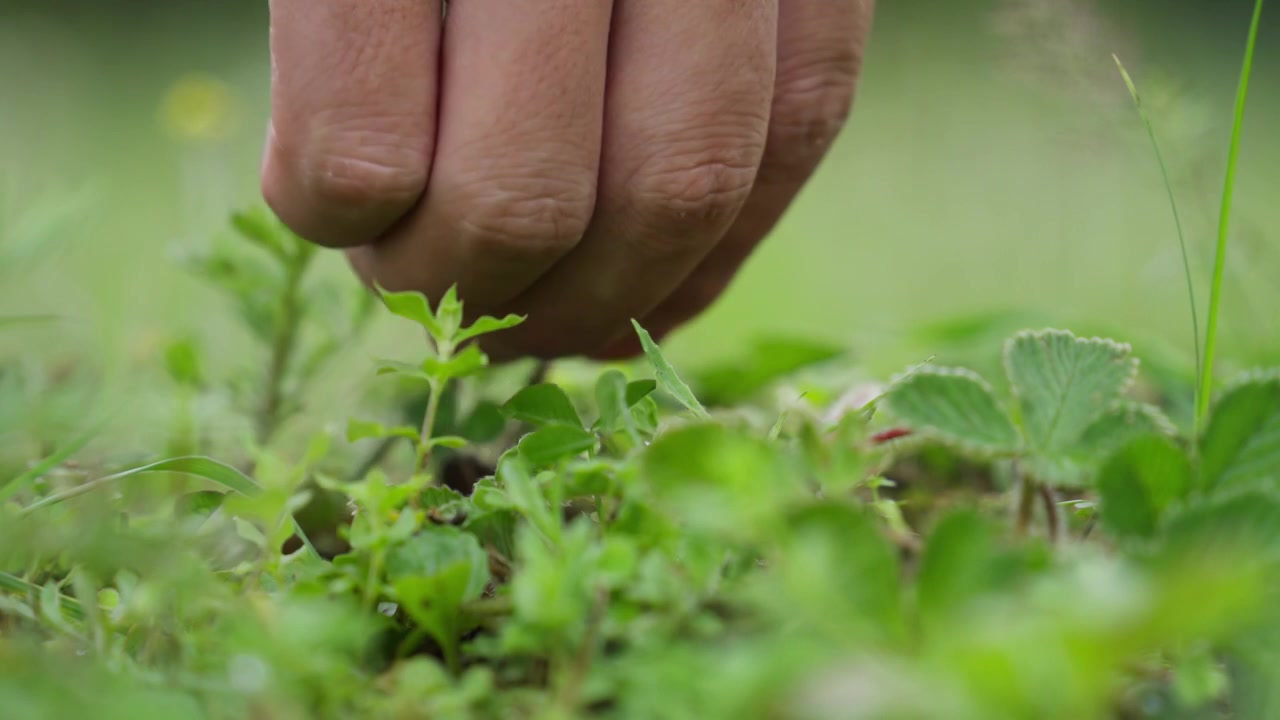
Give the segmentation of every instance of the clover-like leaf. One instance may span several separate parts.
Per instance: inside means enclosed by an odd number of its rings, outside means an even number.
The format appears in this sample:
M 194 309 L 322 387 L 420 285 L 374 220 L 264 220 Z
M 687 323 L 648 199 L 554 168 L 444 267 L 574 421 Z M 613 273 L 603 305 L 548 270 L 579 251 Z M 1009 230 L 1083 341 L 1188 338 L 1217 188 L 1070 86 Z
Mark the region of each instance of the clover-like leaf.
M 709 414 L 690 388 L 679 376 L 650 335 L 634 318 L 632 322 L 639 338 L 644 352 L 654 370 L 657 382 L 661 386 L 678 401 L 697 416 L 701 418 L 708 418 Z
M 1100 522 L 1113 534 L 1122 538 L 1152 538 L 1160 526 L 1162 515 L 1168 506 L 1185 495 L 1190 488 L 1191 466 L 1186 454 L 1164 435 L 1153 434 L 1134 438 L 1125 444 L 1102 465 L 1097 482 L 1101 500 Z
M 564 425 L 581 429 L 583 424 L 568 395 L 561 387 L 552 383 L 540 383 L 523 388 L 508 400 L 503 407 L 503 411 L 513 419 L 540 427 L 555 425 Z
M 1262 481 L 1280 484 L 1280 370 L 1250 372 L 1232 384 L 1216 403 L 1200 444 L 1203 479 L 1210 488 L 1247 484 Z
M 1130 354 L 1130 346 L 1099 338 L 1084 339 L 1062 330 L 1017 333 L 1006 345 L 1004 356 L 1005 367 L 1021 412 L 1023 429 L 1030 447 L 1041 454 L 1058 455 L 1069 452 L 1093 423 L 1113 408 L 1136 373 L 1137 361 Z
M 1101 416 L 1085 429 L 1075 449 L 1075 455 L 1098 461 L 1104 459 L 1130 440 L 1136 437 L 1155 434 L 1166 436 L 1175 436 L 1176 428 L 1166 415 L 1158 408 L 1150 404 L 1134 401 L 1123 401 Z
M 378 292 L 387 308 L 394 314 L 412 321 L 426 329 L 433 337 L 440 338 L 445 337 L 445 328 L 432 310 L 426 297 L 422 293 L 414 291 L 394 292 L 378 287 Z
M 1020 440 L 1017 430 L 1008 416 L 1000 407 L 989 385 L 977 374 L 964 369 L 925 366 L 917 369 L 894 381 L 880 401 L 891 414 L 910 425 L 917 433 L 931 437 L 969 453 L 986 455 L 1012 452 L 1018 449 Z

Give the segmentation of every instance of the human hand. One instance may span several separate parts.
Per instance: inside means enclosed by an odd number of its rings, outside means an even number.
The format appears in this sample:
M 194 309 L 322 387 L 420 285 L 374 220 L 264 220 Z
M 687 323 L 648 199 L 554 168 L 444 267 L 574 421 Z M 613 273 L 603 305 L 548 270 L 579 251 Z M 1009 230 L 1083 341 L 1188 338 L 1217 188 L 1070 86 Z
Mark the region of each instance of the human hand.
M 636 318 L 658 338 L 707 308 L 724 290 L 757 243 L 773 228 L 839 133 L 852 103 L 875 0 L 454 0 L 443 14 L 440 0 L 271 0 L 272 120 L 262 167 L 263 196 L 283 222 L 304 238 L 323 246 L 344 248 L 360 277 L 391 290 L 420 290 L 434 301 L 455 283 L 469 313 L 528 315 L 526 323 L 494 336 L 484 347 L 495 360 L 559 356 L 622 357 L 639 352 L 629 320 Z

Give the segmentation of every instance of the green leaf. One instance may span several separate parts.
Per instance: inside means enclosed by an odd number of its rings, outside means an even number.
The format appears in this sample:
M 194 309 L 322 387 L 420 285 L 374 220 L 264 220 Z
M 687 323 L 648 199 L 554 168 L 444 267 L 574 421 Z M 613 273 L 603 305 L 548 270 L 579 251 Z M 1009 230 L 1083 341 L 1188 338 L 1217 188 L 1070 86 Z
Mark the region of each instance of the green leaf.
M 428 358 L 422 362 L 422 371 L 429 377 L 442 381 L 446 381 L 470 376 L 487 366 L 489 361 L 488 357 L 476 345 L 470 345 L 444 362 L 436 358 Z
M 784 612 L 828 628 L 834 620 L 855 626 L 857 632 L 869 632 L 878 636 L 892 637 L 904 630 L 897 554 L 872 517 L 864 508 L 834 501 L 823 501 L 803 507 L 789 517 L 778 559 L 782 584 L 781 593 L 771 585 L 770 594 L 780 594 L 788 607 Z
M 507 401 L 503 407 L 504 412 L 513 419 L 539 427 L 554 425 L 563 425 L 582 429 L 583 424 L 566 392 L 557 385 L 550 383 L 540 383 L 523 388 Z
M 251 210 L 233 213 L 231 217 L 231 225 L 243 237 L 282 261 L 287 261 L 290 256 L 287 249 L 285 239 L 281 236 L 286 232 L 266 208 L 256 207 Z
M 395 360 L 383 359 L 379 359 L 376 374 L 380 376 L 391 374 L 429 382 L 433 377 L 423 370 L 422 366 Z
M 600 375 L 596 382 L 595 393 L 599 414 L 595 429 L 606 434 L 610 434 L 627 427 L 634 441 L 639 439 L 630 410 L 631 403 L 627 402 L 628 385 L 625 377 L 619 370 L 610 370 Z
M 502 318 L 483 316 L 475 321 L 472 325 L 459 331 L 455 339 L 456 343 L 461 343 L 472 338 L 516 327 L 525 321 L 526 317 L 514 314 L 509 314 Z
M 910 425 L 917 433 L 932 437 L 970 453 L 987 455 L 1012 452 L 1018 449 L 1020 442 L 1017 430 L 1007 415 L 999 406 L 989 385 L 975 373 L 959 368 L 942 368 L 925 366 L 917 369 L 894 381 L 880 401 L 891 414 Z
M 535 467 L 544 467 L 566 458 L 581 454 L 594 448 L 596 443 L 596 435 L 581 428 L 567 425 L 549 425 L 524 436 L 518 444 L 519 454 Z
M 626 387 L 625 394 L 626 403 L 628 407 L 634 406 L 655 391 L 657 386 L 657 381 L 650 379 L 646 379 L 629 382 Z
M 414 440 L 418 440 L 418 431 L 411 427 L 406 426 L 388 427 L 378 422 L 355 419 L 349 419 L 346 434 L 347 442 L 354 442 L 364 439 L 372 439 L 396 436 Z
M 388 579 L 404 611 L 444 648 L 449 665 L 456 672 L 459 668 L 459 640 L 465 629 L 462 604 L 480 597 L 489 582 L 488 556 L 475 537 L 449 526 L 428 526 L 405 543 L 393 546 L 387 557 L 386 571 Z
M 1102 525 L 1119 538 L 1151 538 L 1156 534 L 1165 510 L 1175 501 L 1185 496 L 1190 489 L 1191 465 L 1185 453 L 1168 438 L 1160 435 L 1145 435 L 1131 440 L 1123 446 L 1102 465 L 1097 481 L 1101 504 L 1100 519 Z
M 156 462 L 99 478 L 43 499 L 25 508 L 24 514 L 76 497 L 116 481 L 139 475 L 162 472 L 182 473 L 208 480 L 235 492 L 252 497 L 260 494 L 260 487 L 256 482 L 233 467 L 207 457 L 197 456 L 188 456 Z
M 1136 437 L 1155 434 L 1169 436 L 1176 436 L 1176 428 L 1164 413 L 1158 408 L 1149 404 L 1135 401 L 1122 401 L 1119 405 L 1106 413 L 1086 428 L 1074 450 L 1075 454 L 1094 461 L 1101 461 L 1130 440 Z
M 1056 456 L 1066 453 L 1079 441 L 1087 428 L 1113 408 L 1136 373 L 1137 361 L 1131 357 L 1129 346 L 1103 339 L 1081 339 L 1066 331 L 1047 330 L 1017 333 L 1006 345 L 1004 356 L 1006 370 L 1021 411 L 1023 430 L 1032 449 L 1046 455 Z
M 433 437 L 427 442 L 427 446 L 431 448 L 440 447 L 455 449 L 466 447 L 469 443 L 468 439 L 464 437 L 447 435 Z
M 921 558 L 916 593 L 921 612 L 926 622 L 940 624 L 971 611 L 979 601 L 1010 589 L 1014 583 L 1025 577 L 1045 561 L 1047 554 L 1034 552 L 1035 548 L 1008 548 L 1003 540 L 1005 532 L 990 519 L 972 510 L 959 510 L 946 515 L 933 529 L 928 538 Z
M 444 327 L 432 311 L 425 295 L 416 291 L 394 292 L 378 287 L 378 291 L 386 307 L 394 314 L 412 321 L 423 327 L 433 338 L 446 338 Z
M 665 358 L 651 336 L 634 318 L 632 323 L 638 335 L 644 352 L 654 370 L 657 382 L 678 401 L 697 416 L 701 418 L 708 418 L 709 414 L 690 389 L 680 378 L 675 370 Z
M 436 315 L 442 330 L 439 338 L 452 340 L 457 342 L 457 334 L 461 326 L 463 315 L 463 304 L 458 298 L 456 284 L 448 288 L 438 305 Z
M 183 339 L 172 343 L 166 348 L 165 355 L 166 368 L 171 378 L 179 384 L 191 387 L 199 386 L 203 382 L 204 374 L 200 354 L 194 341 L 190 339 Z
M 1264 481 L 1280 486 L 1280 369 L 1247 374 L 1229 387 L 1216 403 L 1200 445 L 1203 479 L 1209 489 L 1243 485 Z

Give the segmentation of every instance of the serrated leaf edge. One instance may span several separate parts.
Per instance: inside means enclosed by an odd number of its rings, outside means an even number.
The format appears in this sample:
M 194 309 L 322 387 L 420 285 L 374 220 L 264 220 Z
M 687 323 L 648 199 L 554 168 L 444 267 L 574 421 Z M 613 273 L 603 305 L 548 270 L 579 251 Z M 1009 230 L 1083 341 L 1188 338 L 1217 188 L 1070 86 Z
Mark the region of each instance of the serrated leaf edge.
M 998 450 L 967 441 L 960 441 L 950 435 L 929 427 L 912 427 L 914 439 L 902 438 L 901 444 L 922 444 L 921 441 L 930 441 L 950 447 L 975 460 L 989 460 L 1018 454 L 1024 450 L 1025 442 L 1021 429 L 1001 404 L 992 384 L 979 374 L 971 369 L 953 366 L 925 365 L 921 364 L 891 377 L 876 399 L 877 407 L 883 406 L 893 415 L 892 391 L 906 381 L 918 375 L 960 377 L 974 381 L 992 396 L 997 408 L 1001 410 L 1013 428 L 1018 440 L 1018 446 L 1007 450 Z

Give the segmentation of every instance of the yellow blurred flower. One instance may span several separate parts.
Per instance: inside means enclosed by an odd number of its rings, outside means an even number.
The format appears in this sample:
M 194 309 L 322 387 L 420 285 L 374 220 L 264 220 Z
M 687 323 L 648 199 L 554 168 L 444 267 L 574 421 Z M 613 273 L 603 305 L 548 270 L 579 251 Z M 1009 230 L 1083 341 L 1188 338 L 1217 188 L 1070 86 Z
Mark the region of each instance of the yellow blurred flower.
M 238 117 L 238 104 L 231 88 L 216 77 L 203 74 L 190 74 L 181 78 L 170 87 L 160 105 L 160 122 L 165 131 L 176 139 L 190 141 L 216 141 L 224 138 L 234 130 Z

